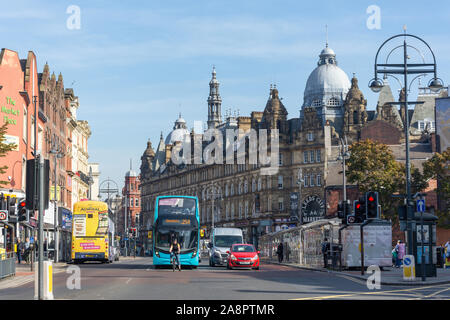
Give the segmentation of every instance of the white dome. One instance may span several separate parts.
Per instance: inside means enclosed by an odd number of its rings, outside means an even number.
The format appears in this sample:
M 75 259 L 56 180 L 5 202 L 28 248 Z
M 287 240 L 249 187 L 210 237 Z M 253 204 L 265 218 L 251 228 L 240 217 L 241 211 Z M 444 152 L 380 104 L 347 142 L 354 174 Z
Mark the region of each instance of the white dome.
M 136 177 L 138 176 L 137 173 L 131 170 L 125 173 L 127 174 L 124 176 L 129 177 Z
M 190 141 L 190 134 L 188 130 L 187 129 L 186 121 L 182 118 L 180 114 L 178 119 L 175 122 L 173 129 L 166 138 L 165 143 L 166 145 L 170 144 L 172 145 L 176 142 L 182 142 L 186 139 L 188 141 Z
M 169 133 L 169 134 L 166 138 L 165 143 L 166 145 L 170 144 L 172 145 L 176 142 L 182 142 L 186 139 L 188 141 L 190 141 L 190 134 L 188 130 L 183 128 L 179 128 L 181 129 L 176 129 Z
M 333 50 L 327 46 L 321 52 L 318 65 L 311 73 L 307 81 L 304 93 L 304 107 L 318 106 L 319 101 L 322 106 L 327 105 L 331 98 L 335 98 L 342 104 L 345 97 L 351 86 L 350 80 L 344 71 L 337 66 L 336 56 Z
M 312 105 L 312 101 L 316 99 L 322 100 L 324 96 L 329 94 L 336 95 L 339 97 L 345 96 L 351 86 L 350 80 L 344 71 L 334 64 L 324 64 L 317 67 L 310 75 L 307 81 L 304 93 L 304 103 L 308 106 Z
M 323 56 L 321 55 L 326 55 L 335 56 L 335 53 L 331 48 L 327 47 L 326 48 L 322 50 L 320 55 Z

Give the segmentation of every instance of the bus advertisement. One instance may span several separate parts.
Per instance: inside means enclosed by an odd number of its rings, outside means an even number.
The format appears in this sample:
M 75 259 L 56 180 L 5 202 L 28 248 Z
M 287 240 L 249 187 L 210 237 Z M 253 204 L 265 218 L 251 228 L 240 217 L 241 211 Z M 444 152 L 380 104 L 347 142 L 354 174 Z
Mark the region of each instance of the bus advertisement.
M 199 263 L 200 243 L 200 232 L 198 201 L 197 197 L 181 196 L 159 196 L 156 200 L 152 237 L 153 249 L 153 262 L 154 266 L 171 265 L 169 251 L 172 240 L 176 237 L 181 249 L 180 256 L 180 264 L 186 266 L 197 267 Z
M 74 204 L 73 211 L 72 236 L 72 248 L 71 257 L 74 263 L 81 263 L 85 261 L 89 261 L 112 262 L 114 258 L 110 253 L 114 238 L 114 228 L 111 227 L 112 222 L 109 217 L 107 203 L 98 201 L 81 201 Z

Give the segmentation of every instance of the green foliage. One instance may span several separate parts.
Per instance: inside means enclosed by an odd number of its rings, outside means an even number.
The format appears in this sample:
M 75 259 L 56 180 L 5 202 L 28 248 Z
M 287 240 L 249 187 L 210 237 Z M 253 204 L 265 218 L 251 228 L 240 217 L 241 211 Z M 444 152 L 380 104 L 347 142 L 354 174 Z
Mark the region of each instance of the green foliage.
M 438 187 L 436 191 L 439 196 L 439 198 L 443 200 L 444 204 L 444 211 L 438 211 L 437 214 L 439 219 L 438 224 L 442 227 L 450 228 L 450 148 L 446 148 L 448 149 L 441 153 L 435 153 L 432 158 L 431 158 L 424 163 L 423 168 L 424 176 L 427 178 L 437 179 L 438 183 Z
M 8 124 L 6 121 L 0 128 L 0 158 L 4 157 L 8 154 L 7 153 L 15 149 L 17 145 L 13 144 L 8 144 L 4 142 L 5 140 L 5 135 L 7 132 L 7 128 Z M 8 168 L 8 166 L 4 165 L 6 166 L 0 166 L 0 174 L 4 174 Z M 0 179 L 0 185 L 4 185 L 8 183 L 7 181 L 1 181 Z
M 396 204 L 399 199 L 392 198 L 392 194 L 398 193 L 404 180 L 405 172 L 402 164 L 396 161 L 394 156 L 388 146 L 378 142 L 367 139 L 367 140 L 354 143 L 350 147 L 351 154 L 348 163 L 348 171 L 347 178 L 350 183 L 356 183 L 362 193 L 369 191 L 377 191 L 379 194 L 380 203 L 383 213 L 386 218 L 390 218 L 394 216 L 396 212 Z

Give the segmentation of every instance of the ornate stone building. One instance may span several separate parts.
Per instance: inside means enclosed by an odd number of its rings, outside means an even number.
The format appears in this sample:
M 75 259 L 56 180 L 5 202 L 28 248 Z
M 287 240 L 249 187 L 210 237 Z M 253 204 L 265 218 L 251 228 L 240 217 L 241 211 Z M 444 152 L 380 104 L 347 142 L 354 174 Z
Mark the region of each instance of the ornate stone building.
M 246 240 L 257 244 L 257 239 L 262 233 L 275 231 L 293 226 L 297 221 L 295 211 L 291 210 L 291 199 L 298 199 L 302 214 L 300 218 L 305 223 L 336 214 L 337 204 L 342 187 L 342 164 L 337 160 L 339 151 L 339 139 L 345 136 L 349 144 L 363 138 L 383 138 L 387 128 L 391 131 L 397 145 L 401 149 L 402 128 L 398 111 L 388 103 L 394 101 L 389 86 L 382 90 L 376 111 L 367 111 L 367 101 L 358 86 L 358 80 L 354 75 L 350 82 L 344 71 L 337 66 L 336 54 L 328 46 L 320 52 L 318 65 L 309 76 L 304 93 L 304 99 L 299 118 L 288 119 L 288 114 L 276 87 L 271 85 L 268 99 L 264 111 L 253 111 L 249 117 L 239 116 L 229 116 L 222 122 L 220 112 L 222 100 L 219 94 L 219 81 L 213 68 L 208 101 L 208 128 L 221 130 L 238 128 L 244 131 L 266 129 L 270 132 L 277 128 L 279 133 L 279 169 L 271 175 L 263 174 L 262 165 L 250 163 L 247 147 L 245 164 L 190 164 L 176 165 L 172 160 L 172 153 L 177 152 L 177 147 L 187 141 L 193 146 L 196 139 L 204 137 L 204 133 L 190 132 L 181 116 L 176 121 L 172 132 L 164 139 L 162 134 L 155 152 L 150 141 L 141 159 L 141 191 L 143 223 L 141 231 L 151 230 L 155 198 L 160 195 L 193 195 L 199 197 L 201 225 L 209 229 L 214 217 L 214 226 L 235 226 L 243 229 Z M 349 199 L 356 199 L 358 195 L 357 188 L 349 186 Z M 218 193 L 212 207 L 212 185 Z

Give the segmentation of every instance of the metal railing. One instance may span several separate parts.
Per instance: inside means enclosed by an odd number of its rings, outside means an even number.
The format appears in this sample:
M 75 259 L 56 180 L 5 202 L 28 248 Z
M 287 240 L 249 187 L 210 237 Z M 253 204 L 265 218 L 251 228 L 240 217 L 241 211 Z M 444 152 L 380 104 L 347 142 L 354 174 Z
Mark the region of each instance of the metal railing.
M 1 253 L 0 256 L 0 279 L 13 275 L 15 275 L 16 270 L 16 266 L 15 262 L 16 258 L 15 259 L 15 254 L 11 252 L 7 252 L 9 253 Z

